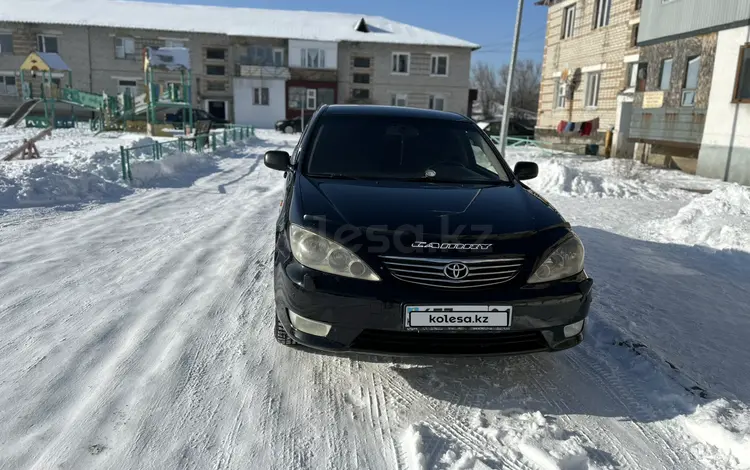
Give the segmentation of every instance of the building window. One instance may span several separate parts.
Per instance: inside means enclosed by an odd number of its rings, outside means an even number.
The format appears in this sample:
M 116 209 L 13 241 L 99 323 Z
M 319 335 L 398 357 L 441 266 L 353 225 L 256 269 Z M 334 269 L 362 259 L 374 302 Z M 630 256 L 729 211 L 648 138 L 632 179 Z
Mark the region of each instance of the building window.
M 309 68 L 325 68 L 325 49 L 320 49 L 314 48 L 306 49 L 302 48 L 301 51 L 301 63 L 302 67 Z
M 597 107 L 599 95 L 601 78 L 601 72 L 597 72 L 593 73 L 587 73 L 587 80 L 585 100 L 585 107 Z
M 288 96 L 287 98 L 288 102 L 288 109 L 301 109 L 304 103 L 306 96 L 306 88 L 302 87 L 289 87 L 287 92 Z
M 135 47 L 135 40 L 131 38 L 117 37 L 119 38 L 115 38 L 115 57 L 118 59 L 128 59 L 132 60 L 136 58 Z
M 253 88 L 253 105 L 269 106 L 269 88 L 265 87 L 260 88 Z
M 134 98 L 137 94 L 137 82 L 134 80 L 118 80 L 118 94 L 123 94 L 127 92 Z
M 319 88 L 317 91 L 318 106 L 335 104 L 335 90 L 331 88 Z
M 367 57 L 354 57 L 353 60 L 353 66 L 356 68 L 370 68 L 371 66 L 371 59 Z
M 220 48 L 206 48 L 206 59 L 211 60 L 226 60 L 226 49 Z
M 610 21 L 611 0 L 595 0 L 594 17 L 593 29 L 603 27 L 609 25 Z
M 7 75 L 5 76 L 0 76 L 0 95 L 11 96 L 18 96 L 18 91 L 16 83 L 16 76 Z
M 444 111 L 445 109 L 445 100 L 444 96 L 440 95 L 429 95 L 429 109 Z
M 561 39 L 573 37 L 574 33 L 576 10 L 576 6 L 575 4 L 565 8 L 563 11 L 563 17 Z
M 405 94 L 395 94 L 391 96 L 391 106 L 406 107 L 408 104 L 408 96 Z
M 636 69 L 636 80 L 635 91 L 642 92 L 646 92 L 647 80 L 648 63 L 644 62 L 638 62 Z
M 689 57 L 687 61 L 687 66 L 683 86 L 682 98 L 681 102 L 682 106 L 695 106 L 695 96 L 697 87 L 701 62 L 701 56 L 695 56 L 693 57 Z
M 555 84 L 555 108 L 564 108 L 566 104 L 566 86 L 565 82 L 558 78 Z
M 206 65 L 206 75 L 217 76 L 222 76 L 226 75 L 226 70 L 225 66 L 213 65 Z
M 672 72 L 673 59 L 669 58 L 662 61 L 660 69 L 660 90 L 669 90 Z
M 38 41 L 37 47 L 39 52 L 52 53 L 59 53 L 59 49 L 58 38 L 54 36 L 44 35 L 40 35 L 37 37 Z
M 239 63 L 242 65 L 269 66 L 273 66 L 280 67 L 284 66 L 284 56 L 283 49 L 279 48 L 274 49 L 269 46 L 251 46 L 247 49 L 248 55 L 239 57 Z
M 630 47 L 637 47 L 638 42 L 639 24 L 636 24 L 632 26 L 631 30 Z
M 12 34 L 0 34 L 0 54 L 13 54 L 14 50 L 13 49 L 13 38 Z
M 392 74 L 409 74 L 410 64 L 410 53 L 392 53 Z
M 221 81 L 210 80 L 206 80 L 206 90 L 209 91 L 218 92 L 222 92 L 226 90 L 225 82 Z
M 354 73 L 353 76 L 353 81 L 354 83 L 363 84 L 369 84 L 370 82 L 370 74 L 362 73 Z
M 276 48 L 274 49 L 273 50 L 273 62 L 274 66 L 279 67 L 283 67 L 284 65 L 284 50 L 280 48 Z
M 366 100 L 370 98 L 370 90 L 368 89 L 358 89 L 354 88 L 356 89 L 352 89 L 352 99 Z
M 735 102 L 750 102 L 750 44 L 746 44 L 740 48 L 737 72 L 736 81 L 733 97 Z
M 174 48 L 181 48 L 185 47 L 184 45 L 184 41 L 175 39 L 165 39 L 164 41 L 165 47 Z
M 449 59 L 448 55 L 431 55 L 431 75 L 436 76 L 448 76 L 448 71 Z
M 642 0 L 635 0 L 635 11 L 640 11 L 642 7 Z
M 317 109 L 317 90 L 315 89 L 307 89 L 306 92 L 306 108 L 309 110 L 313 110 Z
M 626 88 L 631 88 L 635 89 L 638 83 L 638 72 L 639 62 L 631 62 L 627 64 L 626 81 Z

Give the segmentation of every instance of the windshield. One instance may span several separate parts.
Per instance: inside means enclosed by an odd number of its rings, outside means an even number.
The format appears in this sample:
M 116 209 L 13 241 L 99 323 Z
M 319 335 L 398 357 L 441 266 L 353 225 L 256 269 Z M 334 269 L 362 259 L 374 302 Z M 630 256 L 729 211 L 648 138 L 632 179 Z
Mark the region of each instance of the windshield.
M 398 118 L 382 116 L 336 115 L 332 116 L 322 116 L 306 166 L 306 175 L 314 177 L 358 178 L 375 179 L 412 180 L 453 183 L 503 183 L 509 181 L 508 175 L 490 146 L 482 137 L 481 132 L 469 122 L 416 118 Z

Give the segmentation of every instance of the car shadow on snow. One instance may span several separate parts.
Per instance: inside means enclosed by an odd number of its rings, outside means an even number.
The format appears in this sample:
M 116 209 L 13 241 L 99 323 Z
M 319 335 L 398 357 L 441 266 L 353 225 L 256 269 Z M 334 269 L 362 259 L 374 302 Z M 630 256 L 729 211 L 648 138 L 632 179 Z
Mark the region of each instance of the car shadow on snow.
M 415 391 L 424 396 L 458 405 L 489 410 L 538 410 L 545 414 L 576 414 L 617 418 L 637 422 L 661 421 L 692 413 L 696 406 L 720 398 L 750 403 L 750 348 L 746 348 L 750 319 L 750 254 L 736 251 L 717 251 L 705 248 L 643 241 L 588 227 L 575 227 L 586 247 L 587 272 L 595 279 L 595 295 L 584 344 L 560 353 L 482 358 L 402 358 L 357 354 L 350 359 L 387 365 Z

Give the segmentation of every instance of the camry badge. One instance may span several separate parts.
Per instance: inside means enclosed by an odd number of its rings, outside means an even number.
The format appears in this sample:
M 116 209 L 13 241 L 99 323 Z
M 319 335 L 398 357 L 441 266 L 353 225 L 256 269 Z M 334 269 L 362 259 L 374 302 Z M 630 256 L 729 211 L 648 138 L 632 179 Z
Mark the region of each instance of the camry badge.
M 412 248 L 421 248 L 445 250 L 466 250 L 483 251 L 491 249 L 492 244 L 475 244 L 453 243 L 440 243 L 434 242 L 430 243 L 421 241 L 417 241 L 412 244 Z

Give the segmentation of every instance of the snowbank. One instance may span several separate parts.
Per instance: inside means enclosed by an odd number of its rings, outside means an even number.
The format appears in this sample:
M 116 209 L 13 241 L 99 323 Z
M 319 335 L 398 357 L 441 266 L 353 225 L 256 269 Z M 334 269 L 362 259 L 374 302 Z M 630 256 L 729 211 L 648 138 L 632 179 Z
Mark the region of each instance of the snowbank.
M 654 221 L 644 224 L 642 231 L 653 239 L 690 245 L 703 245 L 718 249 L 732 249 L 750 252 L 750 189 L 733 183 L 713 191 L 709 194 L 695 198 L 670 218 Z
M 161 186 L 187 185 L 197 177 L 215 171 L 217 159 L 209 154 L 186 153 L 170 155 L 159 161 L 152 160 L 146 149 L 134 152 L 131 156 L 132 185 L 126 184 L 122 179 L 121 161 L 119 151 L 113 150 L 98 151 L 88 155 L 84 152 L 59 158 L 44 158 L 35 160 L 3 162 L 0 166 L 0 208 L 35 207 L 117 200 L 133 192 L 133 187 L 139 188 Z M 146 145 L 154 142 L 149 137 L 134 141 L 133 146 Z
M 615 164 L 589 157 L 559 155 L 549 156 L 534 150 L 513 150 L 508 151 L 507 160 L 512 168 L 518 161 L 529 161 L 537 163 L 539 167 L 539 176 L 525 183 L 542 195 L 559 195 L 589 198 L 612 198 L 661 200 L 677 197 L 677 190 L 668 187 L 664 187 L 637 177 L 634 172 L 625 172 L 625 165 Z
M 732 404 L 722 398 L 711 403 L 699 407 L 694 414 L 681 418 L 688 431 L 698 440 L 717 449 L 726 455 L 730 467 L 744 469 L 750 469 L 750 409 L 739 403 Z

